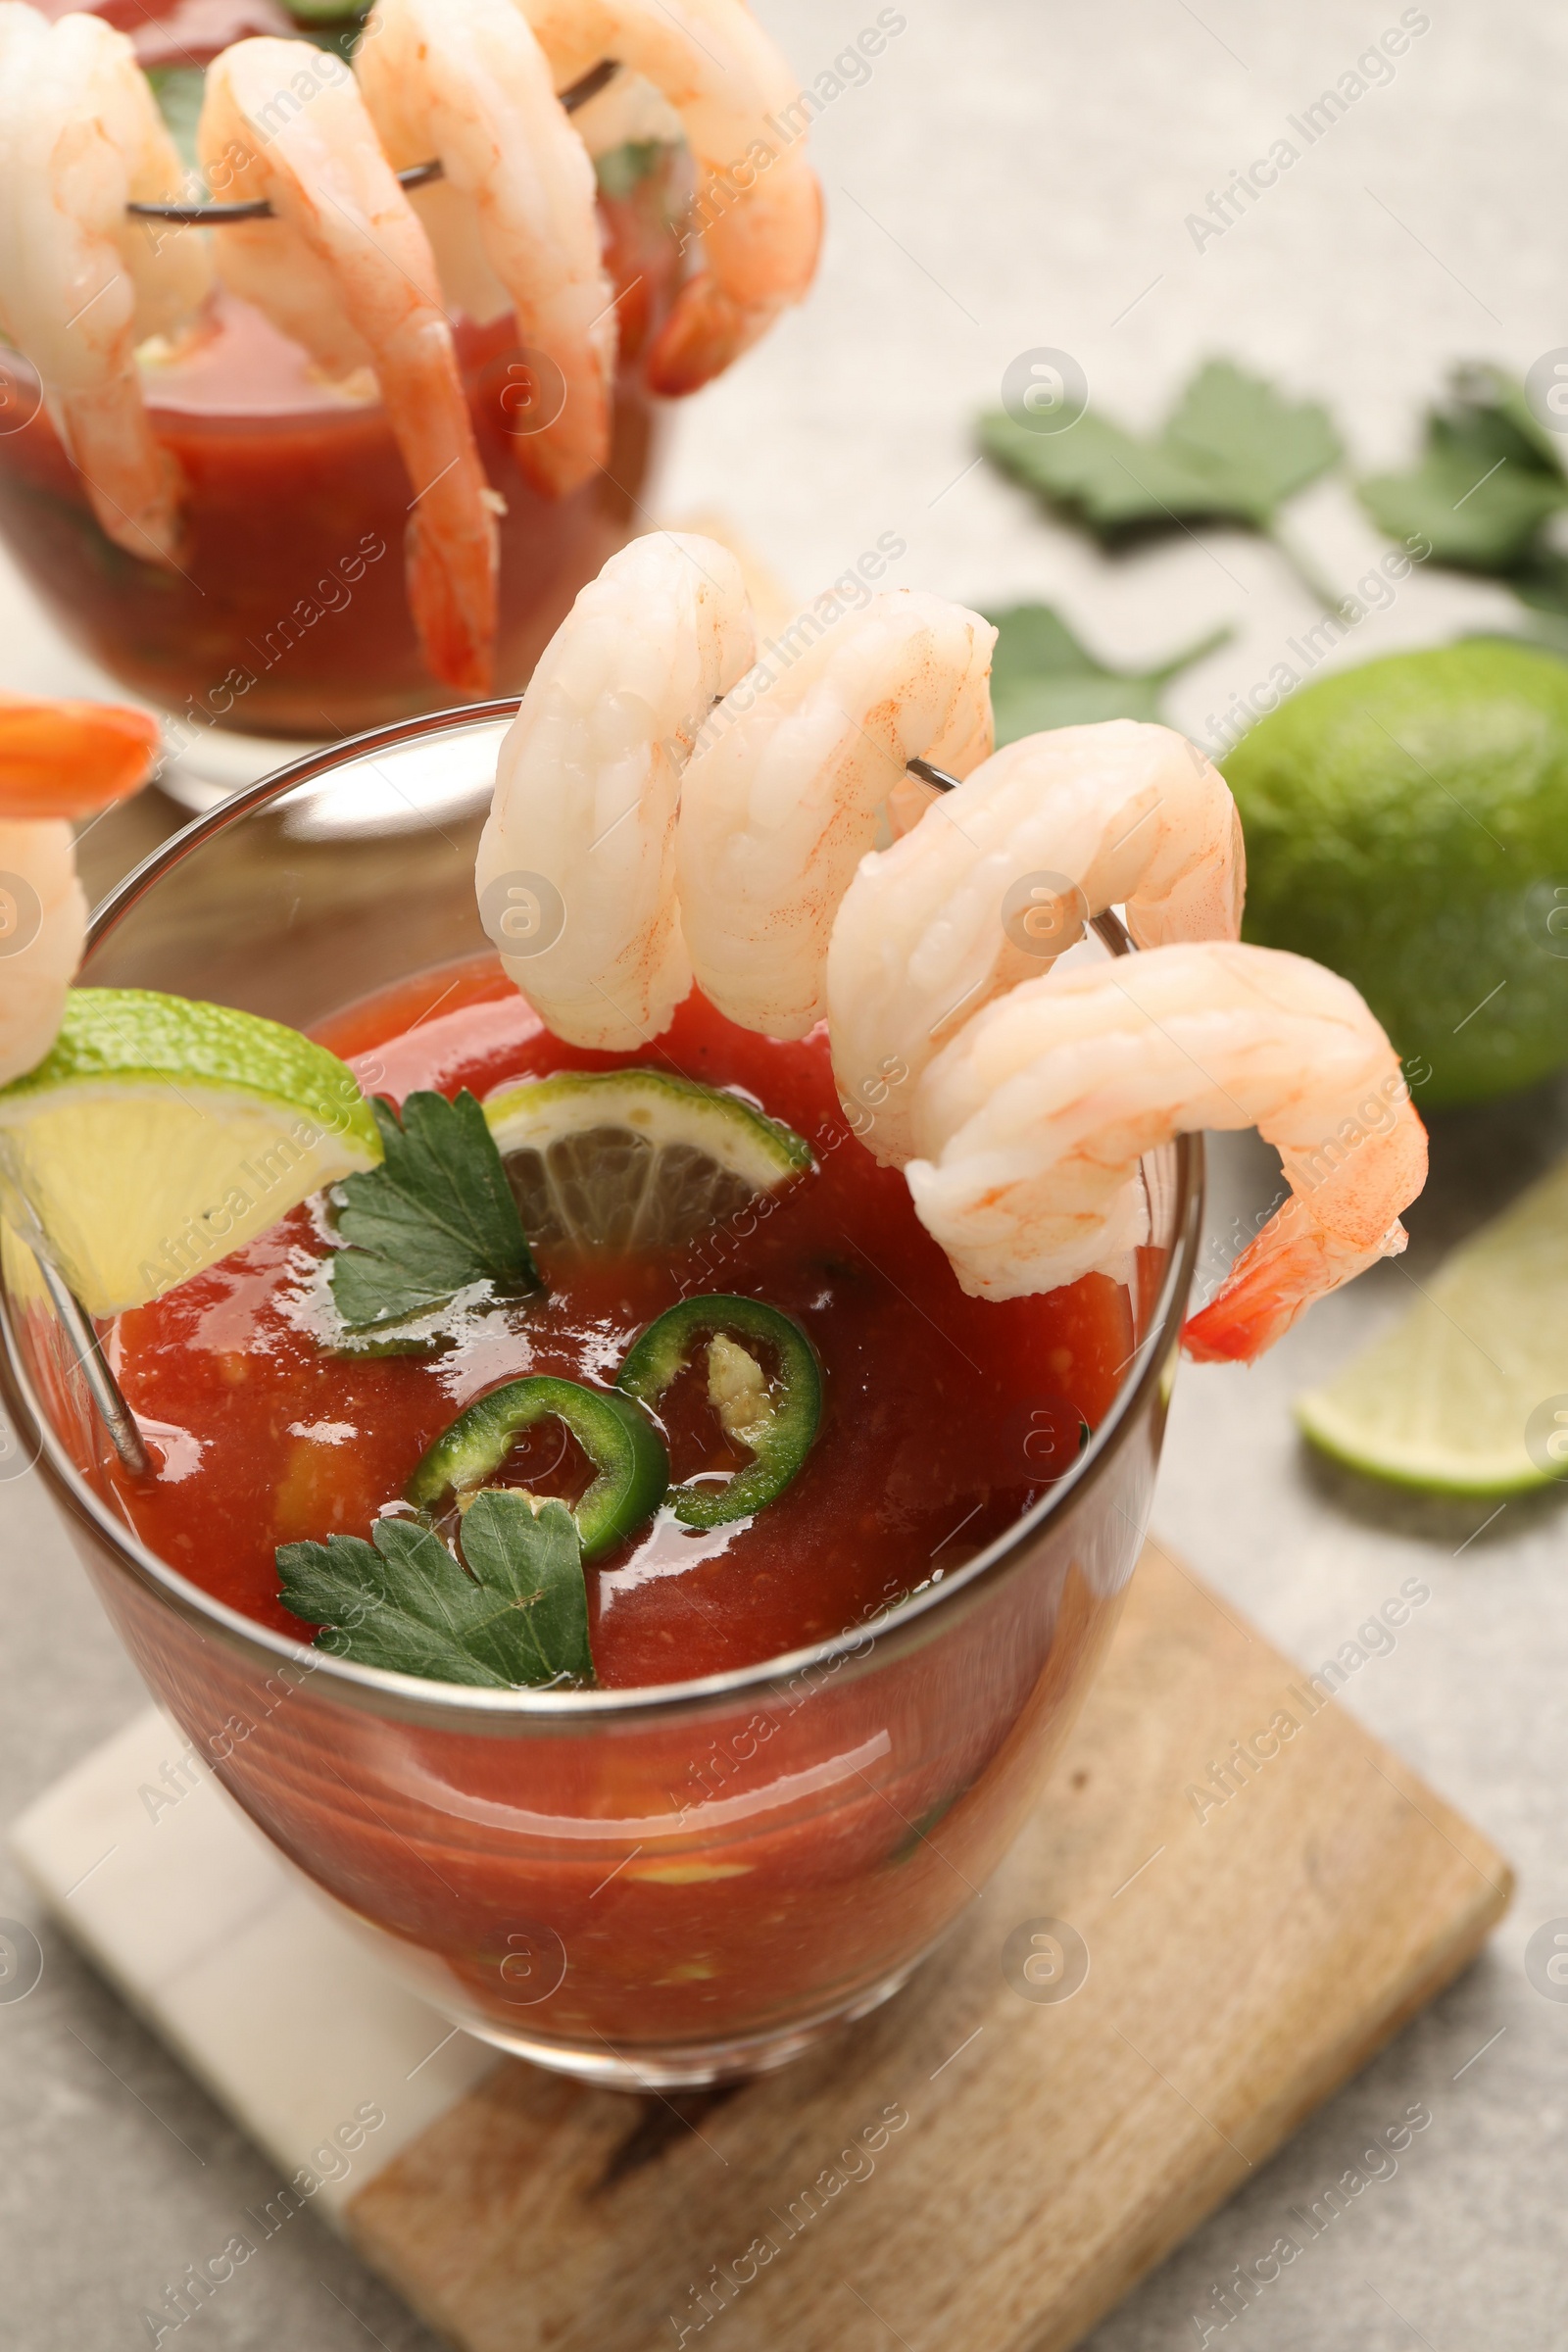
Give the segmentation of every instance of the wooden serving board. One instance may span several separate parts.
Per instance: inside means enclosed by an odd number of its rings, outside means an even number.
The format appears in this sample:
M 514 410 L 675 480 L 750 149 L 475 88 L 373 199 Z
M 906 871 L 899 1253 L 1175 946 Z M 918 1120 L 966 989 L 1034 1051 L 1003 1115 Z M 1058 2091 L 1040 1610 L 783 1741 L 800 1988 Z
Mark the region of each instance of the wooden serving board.
M 941 1953 L 892 2004 L 778 2076 L 720 2093 L 630 2100 L 506 2063 L 451 2107 L 347 2199 L 340 2218 L 368 2259 L 465 2352 L 639 2352 L 715 2334 L 727 2352 L 878 2352 L 899 2341 L 956 2352 L 1064 2352 L 1473 1956 L 1509 1898 L 1511 1871 L 1484 1838 L 1176 1563 L 1149 1547 L 1106 1665 L 1030 1829 Z M 1221 1796 L 1209 1769 L 1253 1740 L 1265 1754 Z

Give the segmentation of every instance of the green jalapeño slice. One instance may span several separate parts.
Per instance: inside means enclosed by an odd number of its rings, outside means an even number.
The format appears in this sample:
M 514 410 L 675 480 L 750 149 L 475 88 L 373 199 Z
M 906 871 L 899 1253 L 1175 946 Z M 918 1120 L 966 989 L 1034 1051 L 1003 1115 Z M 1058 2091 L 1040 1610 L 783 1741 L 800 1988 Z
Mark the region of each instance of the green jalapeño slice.
M 822 1382 L 817 1356 L 805 1331 L 791 1318 L 763 1302 L 741 1297 L 715 1295 L 687 1298 L 659 1317 L 630 1348 L 617 1375 L 617 1386 L 652 1410 L 691 1358 L 696 1343 L 707 1335 L 708 1396 L 728 1438 L 752 1452 L 753 1461 L 717 1487 L 695 1479 L 676 1486 L 670 1499 L 674 1515 L 686 1526 L 706 1530 L 757 1513 L 777 1498 L 802 1468 L 822 1417 Z M 759 1344 L 776 1360 L 771 1377 L 746 1343 Z
M 604 1556 L 653 1515 L 667 1493 L 670 1464 L 660 1437 L 642 1406 L 623 1394 L 596 1390 L 563 1377 L 539 1375 L 518 1379 L 491 1392 L 462 1413 L 422 1455 L 405 1490 L 408 1499 L 421 1509 L 435 1508 L 449 1495 L 463 1498 L 485 1487 L 502 1467 L 516 1437 L 544 1418 L 557 1418 L 583 1448 L 597 1474 L 573 1509 L 585 1562 Z

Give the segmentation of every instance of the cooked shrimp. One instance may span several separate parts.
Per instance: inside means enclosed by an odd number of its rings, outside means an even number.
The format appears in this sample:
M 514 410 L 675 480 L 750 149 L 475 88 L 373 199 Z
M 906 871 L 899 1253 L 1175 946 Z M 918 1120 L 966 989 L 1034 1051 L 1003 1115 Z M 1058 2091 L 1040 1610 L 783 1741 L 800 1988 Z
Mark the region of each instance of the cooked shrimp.
M 1023 983 L 974 1016 L 927 1070 L 915 1097 L 915 1134 L 923 1154 L 905 1171 L 919 1217 L 947 1251 L 965 1292 L 996 1298 L 1056 1289 L 1145 1239 L 1139 1157 L 1181 1133 L 1253 1126 L 1279 1149 L 1293 1198 L 1263 1229 L 1185 1334 L 1191 1351 L 1204 1358 L 1250 1360 L 1281 1336 L 1313 1299 L 1406 1245 L 1398 1215 L 1423 1186 L 1427 1141 L 1392 1046 L 1351 985 L 1300 956 L 1233 943 L 1159 947 L 1140 956 Z
M 409 598 L 429 668 L 439 680 L 461 690 L 482 692 L 489 682 L 496 614 L 497 543 L 493 498 L 482 473 L 428 240 L 382 152 L 354 76 L 340 61 L 311 44 L 264 37 L 237 42 L 210 66 L 197 141 L 205 167 L 220 177 L 225 202 L 270 198 L 277 219 L 225 226 L 219 241 L 220 270 L 231 289 L 263 310 L 334 376 L 369 363 L 380 382 L 390 424 L 414 489 L 406 543 Z
M 64 1013 L 70 984 L 80 962 L 89 911 L 75 869 L 71 826 L 62 820 L 14 821 L 0 814 L 0 1086 L 31 1070 L 50 1050 Z
M 961 775 L 984 759 L 991 745 L 990 662 L 997 631 L 980 616 L 931 594 L 900 590 L 876 595 L 861 611 L 825 623 L 809 611 L 783 632 L 710 718 L 685 775 L 679 831 L 678 868 L 682 917 L 696 977 L 710 1002 L 737 1023 L 780 1039 L 803 1037 L 826 1010 L 825 969 L 831 926 L 858 863 L 874 839 L 876 814 L 915 756 Z
M 918 824 L 889 849 L 863 858 L 837 913 L 827 959 L 827 1000 L 838 1089 L 860 1139 L 883 1164 L 901 1164 L 910 1155 L 912 1096 L 924 1069 L 962 1022 L 1023 979 L 1040 976 L 1105 907 L 1122 905 L 1138 946 L 1238 938 L 1245 882 L 1245 858 L 1237 809 L 1221 775 L 1191 744 L 1164 726 L 1114 720 L 1043 732 L 1004 748 L 927 808 Z
M 578 1046 L 619 1051 L 634 1049 L 664 1030 L 692 981 L 674 885 L 674 841 L 681 777 L 695 736 L 712 703 L 747 669 L 755 648 L 740 563 L 716 543 L 692 536 L 658 534 L 631 542 L 585 588 L 540 661 L 499 755 L 495 801 L 478 849 L 477 875 L 482 916 L 510 974 L 555 1034 Z
M 43 700 L 0 691 L 0 815 L 16 819 L 88 815 L 144 783 L 159 748 L 160 730 L 152 715 L 129 707 L 83 702 Z
M 0 696 L 0 1086 L 33 1068 L 53 1044 L 85 941 L 88 906 L 76 876 L 72 830 L 63 816 L 83 814 L 132 791 L 145 779 L 159 739 L 156 723 L 139 711 L 113 706 L 42 703 L 28 698 Z
M 128 39 L 96 16 L 71 13 L 52 24 L 18 0 L 0 5 L 0 327 L 36 368 L 99 522 L 109 538 L 142 560 L 170 564 L 179 551 L 182 481 L 176 463 L 153 437 L 135 367 L 136 343 L 151 334 L 171 331 L 195 310 L 209 287 L 211 272 L 205 239 L 197 233 L 160 232 L 126 215 L 127 202 L 179 196 L 181 165 Z
M 566 86 L 604 58 L 613 58 L 661 90 L 682 122 L 700 177 L 690 220 L 703 234 L 703 268 L 685 283 L 650 353 L 647 375 L 655 391 L 671 396 L 693 391 L 718 373 L 761 335 L 783 308 L 803 299 L 814 272 L 821 233 L 820 188 L 806 159 L 804 133 L 810 110 L 786 63 L 741 0 L 517 0 L 550 59 L 559 86 Z
M 561 385 L 541 386 L 541 398 L 564 401 L 554 421 L 514 441 L 518 465 L 532 485 L 550 498 L 566 494 L 603 466 L 609 454 L 616 325 L 613 289 L 602 264 L 594 165 L 557 97 L 545 54 L 513 0 L 377 0 L 356 54 L 355 71 L 386 154 L 396 171 L 437 157 L 445 177 L 413 193 L 412 201 L 429 235 L 448 301 L 482 323 L 514 311 L 521 344 L 546 356 L 560 372 Z

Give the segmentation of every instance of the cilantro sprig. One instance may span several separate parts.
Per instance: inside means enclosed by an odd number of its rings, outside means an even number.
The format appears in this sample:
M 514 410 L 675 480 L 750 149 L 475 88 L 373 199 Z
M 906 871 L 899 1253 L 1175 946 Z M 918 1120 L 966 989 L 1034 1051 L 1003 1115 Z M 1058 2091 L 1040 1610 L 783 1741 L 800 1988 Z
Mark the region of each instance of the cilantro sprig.
M 374 1525 L 371 1542 L 340 1536 L 280 1545 L 275 1554 L 283 1601 L 297 1616 L 321 1628 L 316 1646 L 357 1663 L 486 1689 L 594 1684 L 586 1592 L 577 1528 L 565 1504 L 551 1498 L 538 1506 L 521 1491 L 491 1489 L 477 1494 L 462 1518 L 461 1561 L 428 1525 L 410 1519 L 382 1519 Z
M 371 1103 L 385 1151 L 381 1166 L 347 1178 L 335 1189 L 338 1233 L 346 1246 L 333 1256 L 328 1277 L 337 1313 L 350 1334 L 374 1336 L 441 1306 L 473 1283 L 487 1282 L 498 1298 L 522 1297 L 542 1288 L 500 1154 L 478 1102 L 466 1089 L 454 1102 L 432 1091 L 411 1093 L 399 1113 L 382 1098 Z
M 1413 468 L 1371 476 L 1358 484 L 1361 502 L 1376 525 L 1396 539 L 1425 534 L 1438 564 L 1501 580 L 1534 609 L 1568 615 L 1568 562 L 1546 543 L 1546 526 L 1568 504 L 1563 448 L 1533 414 L 1524 385 L 1498 367 L 1476 363 L 1454 370 L 1446 397 L 1428 410 L 1422 457 Z
M 1332 610 L 1338 602 L 1282 533 L 1281 510 L 1341 460 L 1341 438 L 1326 409 L 1314 401 L 1290 401 L 1267 382 L 1225 360 L 1212 360 L 1198 369 L 1158 434 L 1143 438 L 1092 408 L 1063 431 L 1036 432 L 1002 411 L 984 416 L 980 425 L 981 448 L 993 462 L 1110 550 L 1133 537 L 1179 529 L 1197 522 L 1222 522 L 1258 531 L 1273 539 L 1314 596 Z
M 1136 671 L 1105 666 L 1082 644 L 1054 609 L 1036 603 L 987 614 L 1000 631 L 993 658 L 991 686 L 998 748 L 1039 731 L 1116 718 L 1157 720 L 1164 687 L 1181 672 L 1229 640 L 1230 629 L 1215 631 L 1156 667 Z

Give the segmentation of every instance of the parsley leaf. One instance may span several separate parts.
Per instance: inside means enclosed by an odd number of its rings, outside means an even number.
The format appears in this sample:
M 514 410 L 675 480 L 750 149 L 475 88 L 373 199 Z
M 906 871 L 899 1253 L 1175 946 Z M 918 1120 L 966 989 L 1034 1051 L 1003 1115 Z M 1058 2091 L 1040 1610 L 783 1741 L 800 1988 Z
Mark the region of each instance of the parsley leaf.
M 1209 516 L 1217 511 L 1213 486 L 1179 455 L 1155 443 L 1146 443 L 1091 410 L 1068 429 L 1049 435 L 1035 432 L 1000 411 L 983 416 L 979 427 L 982 450 L 998 466 L 1108 544 L 1137 530 L 1161 529 L 1189 518 Z
M 1289 402 L 1265 381 L 1220 360 L 1205 365 L 1189 384 L 1166 427 L 1166 441 L 1210 478 L 1226 499 L 1226 511 L 1266 530 L 1279 508 L 1337 464 L 1344 452 L 1329 413 L 1317 402 Z
M 1230 521 L 1268 531 L 1282 505 L 1338 462 L 1343 450 L 1328 412 L 1315 402 L 1290 403 L 1269 384 L 1223 360 L 1204 365 L 1189 384 L 1160 434 L 1144 440 L 1092 410 L 1059 433 L 1036 433 L 1002 412 L 981 418 L 981 447 L 994 462 L 1108 545 L 1135 531 L 1165 530 L 1193 520 Z
M 1542 526 L 1568 503 L 1568 488 L 1557 448 L 1530 411 L 1523 385 L 1497 368 L 1476 365 L 1455 370 L 1446 402 L 1428 411 L 1424 454 L 1413 470 L 1371 476 L 1359 485 L 1360 500 L 1374 522 L 1393 537 L 1426 536 L 1438 563 L 1508 579 L 1527 602 L 1561 611 L 1560 565 L 1541 544 Z
M 337 1311 L 349 1332 L 375 1332 L 440 1305 L 468 1285 L 487 1280 L 499 1297 L 517 1297 L 542 1288 L 498 1150 L 477 1101 L 466 1090 L 453 1102 L 434 1092 L 413 1092 L 403 1105 L 402 1120 L 382 1098 L 371 1102 L 386 1153 L 381 1166 L 347 1178 L 335 1190 L 338 1232 L 349 1246 L 334 1255 L 328 1275 Z
M 520 1682 L 540 1683 L 566 1678 L 589 1685 L 595 1680 L 589 1641 L 587 1601 L 579 1530 L 566 1503 L 551 1498 L 537 1505 L 521 1491 L 497 1488 L 480 1491 L 464 1513 L 461 1541 L 466 1561 L 486 1590 L 513 1594 L 513 1614 L 505 1621 Z
M 1143 671 L 1118 670 L 1102 664 L 1076 638 L 1061 617 L 1049 606 L 1029 604 L 987 614 L 999 629 L 992 669 L 992 693 L 998 748 L 1037 731 L 1120 717 L 1152 721 L 1159 716 L 1161 691 L 1171 678 L 1229 639 L 1230 630 L 1219 630 L 1155 668 Z
M 354 1662 L 470 1686 L 493 1688 L 594 1683 L 578 1532 L 565 1504 L 551 1498 L 538 1506 L 522 1492 L 493 1489 L 477 1494 L 464 1516 L 461 1540 L 466 1567 L 425 1523 L 388 1518 L 375 1523 L 371 1542 L 340 1536 L 278 1546 L 275 1555 L 283 1601 L 296 1615 L 322 1628 L 316 1645 Z

